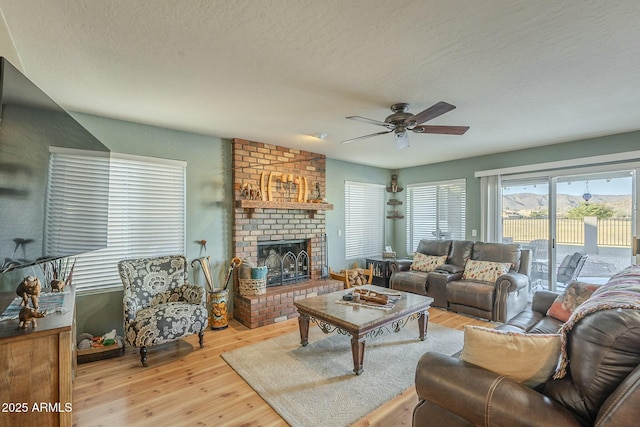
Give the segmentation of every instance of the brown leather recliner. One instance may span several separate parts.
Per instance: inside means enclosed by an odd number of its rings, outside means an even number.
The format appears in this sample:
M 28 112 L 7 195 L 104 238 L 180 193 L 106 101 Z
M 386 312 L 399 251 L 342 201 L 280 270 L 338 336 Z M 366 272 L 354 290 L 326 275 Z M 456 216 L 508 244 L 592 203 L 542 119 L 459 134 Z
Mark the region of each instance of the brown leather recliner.
M 422 239 L 415 252 L 431 256 L 447 256 L 446 265 L 440 267 L 437 274 L 433 272 L 429 273 L 410 269 L 412 262 L 408 260 L 394 260 L 390 262 L 391 277 L 390 282 L 390 287 L 397 290 L 429 296 L 434 299 L 432 306 L 447 308 L 446 291 L 446 276 L 442 276 L 445 280 L 440 280 L 439 272 L 448 271 L 459 276 L 463 272 L 465 261 L 471 257 L 473 242 L 468 241 L 434 240 Z
M 523 249 L 517 244 L 490 243 L 452 240 L 431 240 L 423 239 L 415 251 L 427 255 L 438 256 L 447 255 L 446 264 L 439 266 L 432 272 L 411 271 L 411 261 L 403 261 L 399 260 L 390 262 L 390 287 L 397 290 L 421 294 L 434 298 L 432 306 L 446 308 L 458 312 L 499 322 L 504 322 L 526 309 L 531 262 L 529 250 Z M 511 263 L 512 267 L 508 273 L 500 276 L 495 283 L 482 282 L 471 280 L 462 280 L 465 265 L 468 259 L 481 261 L 504 262 Z
M 471 260 L 511 263 L 511 268 L 509 272 L 499 277 L 495 283 L 489 283 L 471 280 L 462 280 L 463 274 L 456 278 L 448 278 L 446 284 L 448 308 L 453 311 L 498 322 L 505 322 L 526 309 L 528 296 L 530 267 L 529 251 L 521 249 L 519 244 L 510 244 L 474 242 L 471 256 Z
M 566 376 L 558 380 L 551 379 L 536 390 L 507 379 L 497 374 L 465 362 L 456 357 L 430 352 L 425 354 L 418 363 L 416 374 L 416 390 L 420 400 L 413 413 L 413 426 L 592 426 L 634 426 L 640 424 L 640 310 L 632 308 L 604 308 L 586 315 L 567 332 L 567 351 L 569 362 Z M 496 357 L 500 358 L 500 348 L 495 348 Z

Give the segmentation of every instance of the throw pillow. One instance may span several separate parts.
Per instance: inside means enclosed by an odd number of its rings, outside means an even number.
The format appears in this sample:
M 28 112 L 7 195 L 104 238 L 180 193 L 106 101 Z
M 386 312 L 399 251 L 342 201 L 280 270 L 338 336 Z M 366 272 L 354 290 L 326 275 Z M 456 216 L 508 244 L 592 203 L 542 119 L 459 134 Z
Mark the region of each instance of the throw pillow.
M 461 360 L 483 368 L 533 388 L 547 381 L 555 371 L 559 359 L 561 348 L 561 336 L 557 334 L 530 334 L 496 330 L 483 327 L 466 325 L 464 332 L 464 346 L 460 356 Z
M 439 256 L 431 256 L 416 252 L 414 256 L 413 262 L 411 266 L 411 270 L 426 272 L 430 272 L 435 270 L 438 267 L 444 264 L 446 261 L 447 255 Z
M 474 280 L 495 283 L 498 277 L 510 271 L 511 263 L 505 263 L 473 260 L 468 259 L 465 265 L 462 280 Z
M 575 309 L 589 298 L 598 287 L 598 285 L 586 283 L 578 281 L 572 281 L 566 288 L 564 294 L 558 295 L 547 312 L 547 315 L 566 323 Z

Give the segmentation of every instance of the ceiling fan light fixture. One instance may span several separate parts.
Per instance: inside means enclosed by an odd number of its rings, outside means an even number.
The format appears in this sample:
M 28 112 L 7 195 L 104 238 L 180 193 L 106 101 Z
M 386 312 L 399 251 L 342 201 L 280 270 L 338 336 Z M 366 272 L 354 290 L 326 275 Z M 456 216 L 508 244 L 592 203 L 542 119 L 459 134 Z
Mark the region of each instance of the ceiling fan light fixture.
M 409 141 L 408 136 L 406 131 L 404 132 L 399 132 L 394 134 L 395 146 L 396 149 L 399 150 L 405 149 L 409 147 Z
M 398 103 L 394 104 L 390 107 L 393 113 L 385 118 L 384 122 L 359 116 L 349 116 L 345 118 L 387 128 L 389 130 L 349 139 L 341 142 L 347 143 L 384 134 L 393 132 L 395 141 L 396 149 L 401 150 L 409 147 L 407 131 L 411 131 L 415 133 L 422 134 L 462 135 L 470 128 L 467 126 L 424 125 L 424 123 L 440 116 L 456 108 L 455 106 L 443 101 L 441 101 L 416 114 L 408 113 L 409 103 Z

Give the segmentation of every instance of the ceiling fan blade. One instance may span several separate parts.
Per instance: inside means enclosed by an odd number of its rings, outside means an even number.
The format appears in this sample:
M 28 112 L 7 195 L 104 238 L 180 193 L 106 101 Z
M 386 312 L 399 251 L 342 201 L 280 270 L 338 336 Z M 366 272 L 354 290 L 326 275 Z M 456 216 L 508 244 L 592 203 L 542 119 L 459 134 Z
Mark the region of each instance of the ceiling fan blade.
M 439 116 L 456 108 L 455 106 L 442 101 L 441 101 L 428 108 L 425 110 L 410 117 L 405 120 L 405 124 L 408 125 L 412 124 L 417 125 L 422 123 L 433 119 Z
M 384 131 L 376 133 L 358 137 L 342 141 L 340 142 L 343 143 L 349 143 L 358 140 L 376 136 L 379 135 L 386 134 L 392 132 L 392 130 L 387 130 L 389 131 Z
M 387 127 L 389 129 L 393 129 L 394 125 L 390 123 L 387 123 L 367 118 L 359 116 L 349 116 L 345 118 L 363 122 L 376 125 Z
M 445 126 L 423 125 L 415 126 L 411 131 L 418 133 L 441 134 L 461 135 L 465 133 L 469 128 L 468 126 Z

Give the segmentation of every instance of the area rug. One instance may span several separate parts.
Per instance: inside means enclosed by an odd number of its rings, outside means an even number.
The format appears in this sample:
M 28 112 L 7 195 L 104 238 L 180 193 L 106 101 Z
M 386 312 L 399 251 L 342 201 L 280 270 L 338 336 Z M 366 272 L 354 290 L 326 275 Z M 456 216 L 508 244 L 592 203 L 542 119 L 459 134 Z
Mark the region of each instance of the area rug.
M 364 372 L 360 375 L 354 375 L 350 341 L 350 336 L 336 333 L 324 335 L 314 323 L 310 324 L 309 343 L 306 347 L 301 347 L 299 332 L 291 333 L 221 354 L 224 360 L 291 426 L 349 426 L 407 389 L 414 384 L 417 362 L 426 351 L 434 351 L 451 355 L 461 350 L 463 345 L 463 332 L 433 324 L 428 325 L 426 341 L 418 340 L 418 322 L 410 321 L 399 333 L 386 332 L 382 335 L 365 341 Z

